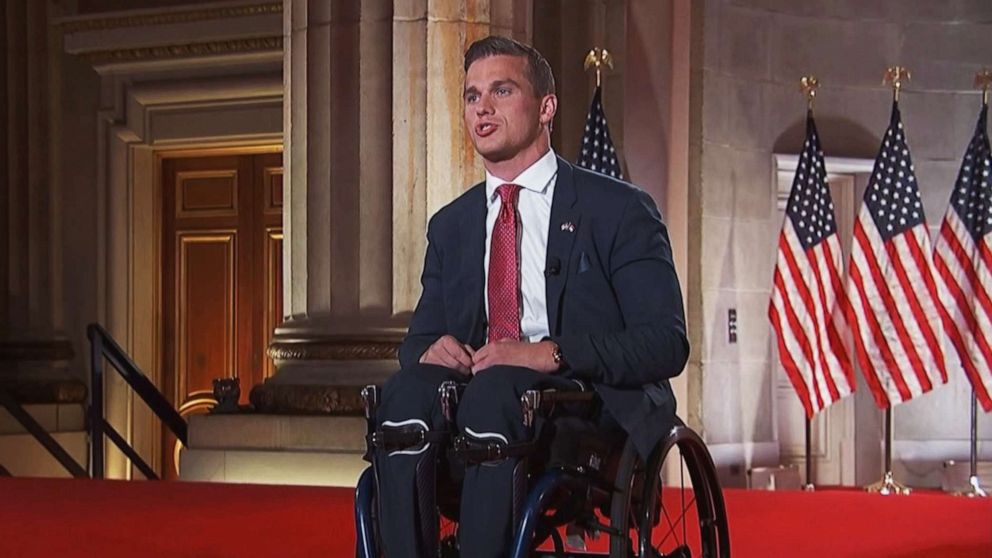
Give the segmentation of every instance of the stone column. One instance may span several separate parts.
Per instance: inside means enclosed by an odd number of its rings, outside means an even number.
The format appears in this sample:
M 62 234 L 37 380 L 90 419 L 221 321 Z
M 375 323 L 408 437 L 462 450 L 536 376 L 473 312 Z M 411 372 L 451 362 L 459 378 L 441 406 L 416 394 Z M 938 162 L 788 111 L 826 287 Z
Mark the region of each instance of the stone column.
M 359 409 L 358 391 L 366 383 L 380 383 L 397 368 L 396 353 L 419 295 L 427 218 L 483 176 L 482 170 L 462 126 L 463 52 L 471 42 L 495 31 L 521 36 L 529 32 L 530 0 L 414 0 L 343 2 L 287 0 L 284 6 L 286 174 L 284 264 L 286 322 L 279 326 L 269 352 L 277 362 L 277 374 L 253 390 L 252 401 L 260 411 L 284 412 L 293 410 L 353 412 Z M 492 23 L 492 13 L 499 15 L 499 25 Z
M 63 362 L 72 358 L 72 347 L 62 334 L 61 251 L 61 219 L 56 141 L 52 126 L 58 119 L 59 97 L 53 84 L 58 57 L 49 54 L 58 51 L 49 32 L 48 3 L 18 0 L 5 3 L 0 9 L 0 49 L 0 76 L 4 85 L 0 98 L 0 257 L 0 382 L 17 384 L 21 392 L 31 392 L 31 400 L 48 400 L 69 388 L 79 397 L 85 390 L 78 381 L 68 387 L 62 380 L 69 378 Z

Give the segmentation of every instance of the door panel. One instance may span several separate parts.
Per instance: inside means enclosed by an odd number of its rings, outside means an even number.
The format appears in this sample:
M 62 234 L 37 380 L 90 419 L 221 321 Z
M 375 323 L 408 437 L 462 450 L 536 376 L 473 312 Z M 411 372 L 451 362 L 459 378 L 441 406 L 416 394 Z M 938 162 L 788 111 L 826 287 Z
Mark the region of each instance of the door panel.
M 163 388 L 171 403 L 184 414 L 206 412 L 205 398 L 212 395 L 214 378 L 239 378 L 242 404 L 247 402 L 250 389 L 275 370 L 265 351 L 273 331 L 282 318 L 282 177 L 281 154 L 271 154 L 163 159 L 163 295 L 162 306 L 163 332 Z M 163 477 L 175 478 L 174 439 L 163 431 Z
M 237 233 L 233 231 L 212 231 L 203 233 L 187 232 L 178 234 L 176 264 L 179 294 L 174 312 L 177 318 L 177 359 L 175 371 L 182 403 L 198 394 L 212 392 L 212 379 L 218 377 L 231 378 L 237 376 L 235 342 L 238 330 L 238 321 L 234 303 L 236 295 L 236 253 Z

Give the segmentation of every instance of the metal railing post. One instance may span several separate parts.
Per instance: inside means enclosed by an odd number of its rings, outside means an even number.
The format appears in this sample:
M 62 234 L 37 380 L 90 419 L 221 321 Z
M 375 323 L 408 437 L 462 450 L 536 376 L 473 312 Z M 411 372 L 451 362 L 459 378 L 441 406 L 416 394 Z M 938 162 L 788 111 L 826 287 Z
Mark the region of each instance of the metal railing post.
M 91 344 L 91 364 L 90 405 L 88 411 L 88 420 L 90 443 L 91 477 L 98 479 L 104 478 L 104 427 L 103 408 L 104 404 L 103 345 L 103 337 L 91 326 L 88 332 Z

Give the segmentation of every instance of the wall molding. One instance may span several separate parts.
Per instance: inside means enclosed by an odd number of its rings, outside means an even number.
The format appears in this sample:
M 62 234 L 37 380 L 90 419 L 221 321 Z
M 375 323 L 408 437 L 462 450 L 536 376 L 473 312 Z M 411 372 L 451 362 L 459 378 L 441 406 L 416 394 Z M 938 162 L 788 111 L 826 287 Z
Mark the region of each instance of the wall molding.
M 186 23 L 216 19 L 224 19 L 236 17 L 245 17 L 276 14 L 281 14 L 283 10 L 282 2 L 270 2 L 261 4 L 250 4 L 190 10 L 122 15 L 97 17 L 85 16 L 62 19 L 56 23 L 64 33 L 70 33 L 131 27 Z
M 169 59 L 238 54 L 270 52 L 281 52 L 283 47 L 283 36 L 278 36 L 263 37 L 192 43 L 94 51 L 81 54 L 82 58 L 92 65 L 102 65 L 126 62 L 134 62 Z

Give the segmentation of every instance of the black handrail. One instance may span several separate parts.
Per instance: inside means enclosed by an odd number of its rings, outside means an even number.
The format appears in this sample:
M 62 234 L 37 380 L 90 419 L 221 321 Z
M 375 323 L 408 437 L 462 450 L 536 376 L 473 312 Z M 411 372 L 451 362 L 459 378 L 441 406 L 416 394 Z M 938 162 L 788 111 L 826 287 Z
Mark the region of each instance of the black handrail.
M 103 362 L 105 358 L 111 365 L 161 420 L 185 447 L 188 441 L 187 424 L 185 420 L 107 332 L 98 324 L 90 324 L 87 329 L 91 347 L 91 373 L 89 418 L 91 466 L 92 478 L 104 478 L 104 434 L 114 443 L 148 479 L 159 479 L 154 471 L 113 427 L 104 419 L 103 395 L 104 385 Z
M 87 472 L 30 414 L 26 412 L 20 404 L 4 390 L 0 389 L 0 405 L 6 408 L 13 418 L 19 422 L 23 428 L 37 440 L 73 477 L 78 478 L 88 477 Z M 9 472 L 0 465 L 0 475 L 5 473 L 9 477 Z

